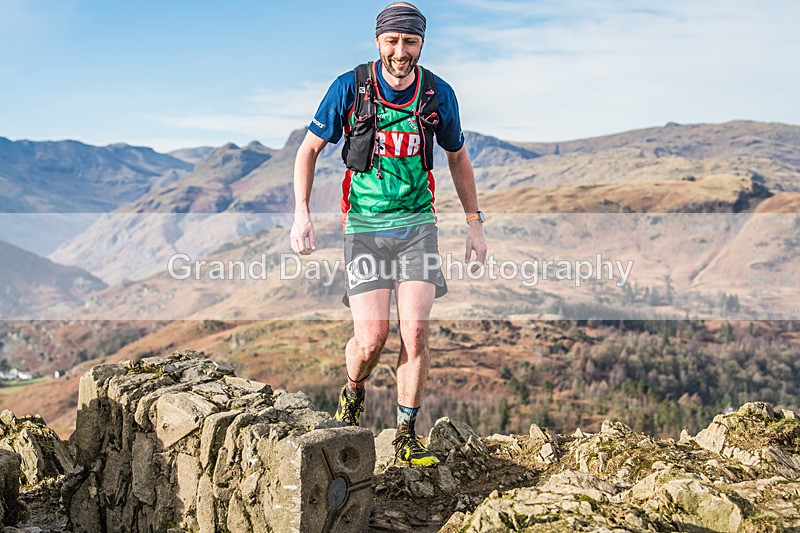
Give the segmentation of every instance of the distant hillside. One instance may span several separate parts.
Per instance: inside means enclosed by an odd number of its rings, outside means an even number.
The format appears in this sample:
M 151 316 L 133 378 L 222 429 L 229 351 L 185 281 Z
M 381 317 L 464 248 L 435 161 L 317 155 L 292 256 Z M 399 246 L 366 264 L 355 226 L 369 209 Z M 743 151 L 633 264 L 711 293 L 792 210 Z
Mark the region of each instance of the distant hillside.
M 201 147 L 179 149 L 168 153 L 168 155 L 193 165 L 200 161 L 206 155 L 213 150 L 213 147 L 203 146 Z
M 193 171 L 178 183 L 171 183 L 152 190 L 119 210 L 125 212 L 148 213 L 162 212 L 171 213 L 216 213 L 225 211 L 234 198 L 233 184 L 260 166 L 271 158 L 275 151 L 254 141 L 242 149 L 231 142 L 208 152 L 197 162 Z
M 305 132 L 299 130 L 291 135 L 284 149 L 274 150 L 254 142 L 245 147 L 228 144 L 208 152 L 192 172 L 178 182 L 169 184 L 153 190 L 114 212 L 105 215 L 78 237 L 64 244 L 49 256 L 52 260 L 66 264 L 89 265 L 92 272 L 111 283 L 129 279 L 140 279 L 162 270 L 168 257 L 178 251 L 200 256 L 210 253 L 230 241 L 276 224 L 273 218 L 262 214 L 291 212 L 293 201 L 291 178 L 295 153 Z M 328 150 L 320 163 L 321 178 L 315 186 L 316 194 L 333 198 L 341 184 L 325 179 L 326 165 L 333 158 Z M 217 217 L 212 225 L 208 223 L 209 214 L 230 213 L 231 217 Z
M 136 199 L 155 187 L 178 180 L 182 173 L 193 169 L 191 164 L 167 155 L 157 153 L 149 148 L 117 144 L 100 147 L 87 145 L 76 141 L 36 142 L 23 140 L 16 142 L 0 137 L 0 212 L 13 213 L 29 212 L 46 213 L 68 213 L 107 212 Z
M 537 151 L 510 143 L 493 137 L 474 132 L 465 132 L 465 144 L 472 163 L 475 168 L 482 168 L 508 165 L 527 162 L 540 156 Z M 437 148 L 435 159 L 435 168 L 447 168 L 447 159 L 445 151 Z
M 578 183 L 623 182 L 635 180 L 680 179 L 713 171 L 755 174 L 768 187 L 776 191 L 800 191 L 800 126 L 746 121 L 733 121 L 721 124 L 675 124 L 574 141 L 554 143 L 516 143 L 521 147 L 545 155 L 528 169 L 528 176 L 515 176 L 516 184 L 552 186 Z
M 41 255 L 49 254 L 59 245 L 86 229 L 97 217 L 91 214 L 110 211 L 135 200 L 154 188 L 176 181 L 193 168 L 193 164 L 170 156 L 157 153 L 148 148 L 116 144 L 103 147 L 92 146 L 74 141 L 42 142 L 22 141 L 13 142 L 0 136 L 0 239 Z
M 611 135 L 579 140 L 555 143 L 517 143 L 522 147 L 543 154 L 596 153 L 617 148 L 642 148 L 659 155 L 671 155 L 699 159 L 722 157 L 751 156 L 762 157 L 794 165 L 800 165 L 800 126 L 749 121 L 733 121 L 721 124 L 682 124 L 670 123 L 665 126 L 630 131 Z
M 79 236 L 65 243 L 49 256 L 54 261 L 65 264 L 88 265 L 91 271 L 109 283 L 119 282 L 125 279 L 140 279 L 163 269 L 169 256 L 179 251 L 197 256 L 207 254 L 233 239 L 272 225 L 270 219 L 256 215 L 240 216 L 241 211 L 254 210 L 241 191 L 241 185 L 245 178 L 277 158 L 277 166 L 282 169 L 281 153 L 254 142 L 243 148 L 228 144 L 208 152 L 192 172 L 179 181 L 154 189 L 114 212 L 106 214 Z M 275 212 L 285 212 L 287 204 L 291 200 L 290 187 L 279 196 L 273 195 L 258 200 L 262 206 L 270 201 L 278 204 Z M 231 213 L 231 217 L 218 217 L 211 225 L 208 220 L 211 215 L 224 212 Z M 289 183 L 291 174 L 275 172 L 285 182 Z M 259 179 L 252 184 L 265 187 Z
M 12 367 L 25 370 L 35 376 L 52 376 L 55 371 L 64 372 L 85 361 L 93 359 L 99 359 L 115 353 L 123 347 L 163 327 L 164 323 L 142 322 L 67 320 L 54 321 L 48 320 L 34 320 L 26 321 L 0 321 L 0 358 L 4 359 Z M 63 398 L 64 404 L 68 403 L 69 398 Z M 49 401 L 53 397 L 41 399 Z
M 577 321 L 465 320 L 431 322 L 430 338 L 432 361 L 428 385 L 437 392 L 426 397 L 417 428 L 426 433 L 439 416 L 451 415 L 471 424 L 483 435 L 503 430 L 526 435 L 532 421 L 562 432 L 578 426 L 596 432 L 605 418 L 623 419 L 635 429 L 675 439 L 685 425 L 694 433 L 714 415 L 751 397 L 762 397 L 777 405 L 795 410 L 800 406 L 800 364 L 796 356 L 800 341 L 796 322 L 598 321 L 588 324 Z M 0 395 L 0 409 L 12 409 L 16 414 L 38 413 L 65 438 L 71 433 L 75 422 L 75 404 L 80 376 L 95 364 L 139 359 L 193 346 L 204 353 L 221 355 L 243 377 L 272 383 L 274 387 L 295 390 L 302 387 L 321 409 L 333 412 L 345 372 L 343 350 L 353 331 L 348 320 L 292 321 L 190 320 L 174 321 L 157 330 L 152 323 L 90 322 L 69 325 L 47 322 L 0 328 L 0 341 L 11 342 L 15 365 L 27 350 L 28 362 L 42 352 L 82 352 L 98 358 L 80 363 L 62 379 L 44 381 L 13 389 L 13 394 Z M 395 416 L 396 385 L 393 370 L 401 346 L 395 323 L 382 356 L 368 383 L 369 405 L 362 424 L 377 432 L 391 424 Z M 504 422 L 499 411 L 504 400 L 511 412 Z M 123 348 L 108 354 L 113 341 Z M 35 347 L 45 339 L 52 339 L 40 351 Z
M 62 266 L 4 242 L 0 240 L 0 316 L 7 319 L 41 316 L 51 310 L 55 311 L 59 310 L 64 311 L 71 305 L 81 304 L 86 294 L 106 287 L 103 282 L 80 268 Z
M 540 212 L 607 212 L 630 211 L 735 212 L 752 209 L 774 192 L 800 190 L 800 170 L 791 161 L 800 160 L 800 146 L 794 140 L 799 127 L 745 122 L 716 125 L 669 126 L 562 144 L 533 144 L 520 146 L 476 133 L 467 133 L 467 145 L 481 195 L 509 190 L 509 202 L 495 202 L 493 211 Z M 306 133 L 304 128 L 293 132 L 282 149 L 272 150 L 254 142 L 243 148 L 230 144 L 208 152 L 192 173 L 175 183 L 156 188 L 117 210 L 137 216 L 106 215 L 80 236 L 63 245 L 49 257 L 57 262 L 81 266 L 110 283 L 128 279 L 142 279 L 162 270 L 167 258 L 178 250 L 203 257 L 227 243 L 257 231 L 290 223 L 293 206 L 292 176 L 295 153 Z M 340 146 L 327 146 L 318 161 L 312 198 L 312 213 L 338 213 L 343 171 Z M 458 202 L 446 203 L 454 190 L 443 151 L 437 150 L 435 171 L 439 210 L 461 211 Z M 147 213 L 227 213 L 231 217 L 216 217 L 211 225 L 207 216 L 185 217 L 154 217 Z M 538 195 L 536 191 L 552 190 L 572 187 L 572 193 Z M 547 205 L 552 197 L 563 201 Z

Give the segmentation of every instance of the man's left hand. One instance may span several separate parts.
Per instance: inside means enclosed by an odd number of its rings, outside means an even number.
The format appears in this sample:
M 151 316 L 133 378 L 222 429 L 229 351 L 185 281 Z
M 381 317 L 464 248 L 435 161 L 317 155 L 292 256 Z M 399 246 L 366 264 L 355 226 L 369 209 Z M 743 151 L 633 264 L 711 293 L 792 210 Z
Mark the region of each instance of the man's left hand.
M 477 220 L 469 223 L 469 230 L 466 241 L 465 263 L 469 263 L 472 259 L 473 251 L 475 256 L 475 260 L 482 264 L 486 261 L 487 253 L 487 245 L 482 224 Z M 473 265 L 472 269 L 473 274 L 478 269 L 477 265 Z

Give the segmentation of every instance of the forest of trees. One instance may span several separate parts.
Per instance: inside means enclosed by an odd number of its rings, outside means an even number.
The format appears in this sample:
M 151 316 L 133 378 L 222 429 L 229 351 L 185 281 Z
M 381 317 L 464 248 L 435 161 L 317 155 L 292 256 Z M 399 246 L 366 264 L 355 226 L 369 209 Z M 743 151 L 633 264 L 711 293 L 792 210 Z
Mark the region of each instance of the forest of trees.
M 693 434 L 708 425 L 715 415 L 734 409 L 749 401 L 765 401 L 775 406 L 797 410 L 800 406 L 800 354 L 797 346 L 782 340 L 795 326 L 794 322 L 726 323 L 710 325 L 697 321 L 632 321 L 611 323 L 566 321 L 559 324 L 569 342 L 552 343 L 547 354 L 506 363 L 496 371 L 507 387 L 495 397 L 450 397 L 437 393 L 426 397 L 423 411 L 426 426 L 445 415 L 468 423 L 485 436 L 496 432 L 526 434 L 532 421 L 563 433 L 572 433 L 576 427 L 596 429 L 605 418 L 624 422 L 636 430 L 663 438 L 677 438 L 684 426 Z M 369 417 L 375 430 L 393 425 L 392 401 L 394 390 L 374 391 L 370 407 L 379 411 Z M 330 401 L 317 394 L 317 401 L 325 405 Z
M 510 416 L 501 401 L 494 417 L 482 429 L 524 432 L 532 420 L 563 432 L 608 418 L 622 421 L 639 431 L 663 437 L 677 437 L 684 426 L 694 433 L 708 424 L 715 415 L 737 407 L 748 401 L 765 401 L 776 406 L 797 410 L 800 405 L 800 357 L 797 347 L 779 339 L 780 335 L 794 328 L 793 322 L 747 323 L 723 323 L 718 331 L 712 333 L 703 323 L 690 321 L 652 321 L 608 326 L 605 335 L 574 344 L 568 351 L 537 365 L 521 361 L 513 367 L 501 368 L 500 372 L 508 375 Z M 570 336 L 580 336 L 580 324 L 573 322 L 568 325 Z

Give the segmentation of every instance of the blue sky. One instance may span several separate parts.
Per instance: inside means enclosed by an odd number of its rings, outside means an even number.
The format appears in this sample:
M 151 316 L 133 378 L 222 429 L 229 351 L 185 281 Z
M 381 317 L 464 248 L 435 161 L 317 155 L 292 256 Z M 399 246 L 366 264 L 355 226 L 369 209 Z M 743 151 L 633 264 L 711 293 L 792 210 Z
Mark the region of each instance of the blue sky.
M 13 139 L 51 140 L 74 139 L 101 145 L 117 142 L 149 146 L 161 151 L 198 145 L 245 144 L 253 140 L 280 148 L 291 130 L 307 125 L 332 78 L 360 62 L 375 58 L 374 18 L 385 3 L 342 0 L 335 2 L 194 1 L 0 0 L 0 135 Z M 467 0 L 455 2 L 423 0 L 416 3 L 428 18 L 428 32 L 421 62 L 453 84 L 461 105 L 463 128 L 511 140 L 552 141 L 575 139 L 672 122 L 688 123 L 747 119 L 800 124 L 800 68 L 800 2 L 789 0 L 675 0 L 670 2 L 565 0 L 559 1 Z

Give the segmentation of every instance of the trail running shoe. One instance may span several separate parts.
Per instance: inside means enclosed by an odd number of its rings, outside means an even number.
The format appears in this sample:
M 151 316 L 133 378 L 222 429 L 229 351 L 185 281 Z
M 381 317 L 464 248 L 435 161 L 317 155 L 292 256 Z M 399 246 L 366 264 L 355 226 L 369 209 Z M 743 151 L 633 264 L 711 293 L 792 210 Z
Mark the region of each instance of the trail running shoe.
M 353 399 L 349 398 L 346 392 L 347 385 L 344 385 L 340 393 L 339 402 L 337 410 L 334 419 L 345 422 L 348 426 L 359 426 L 359 414 L 365 410 L 363 406 L 364 400 Z
M 401 433 L 393 442 L 396 458 L 411 465 L 418 466 L 432 467 L 438 465 L 440 461 L 432 452 L 430 452 L 422 442 L 419 436 L 414 433 Z

